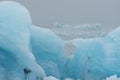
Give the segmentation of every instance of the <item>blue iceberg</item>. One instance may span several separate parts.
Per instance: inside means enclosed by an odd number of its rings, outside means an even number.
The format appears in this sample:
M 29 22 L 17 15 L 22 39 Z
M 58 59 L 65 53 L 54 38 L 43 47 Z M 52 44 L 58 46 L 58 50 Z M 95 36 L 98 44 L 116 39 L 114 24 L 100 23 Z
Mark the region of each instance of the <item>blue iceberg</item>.
M 19 4 L 14 2 L 6 1 L 0 3 L 0 64 L 2 68 L 2 71 L 0 71 L 0 74 L 4 75 L 2 77 L 8 78 L 5 80 L 17 80 L 13 78 L 20 78 L 21 80 L 24 79 L 24 75 L 21 74 L 24 74 L 22 70 L 25 68 L 30 68 L 33 73 L 34 71 L 34 74 L 39 75 L 41 77 L 43 77 L 45 75 L 44 71 L 41 66 L 37 63 L 35 58 L 31 50 L 30 45 L 30 28 L 32 25 L 32 23 L 30 15 L 27 9 L 22 6 Z M 4 80 L 4 78 L 0 78 L 0 79 Z
M 111 32 L 105 36 L 90 38 L 82 39 L 84 38 L 76 38 L 68 40 L 61 39 L 61 38 L 58 33 L 54 32 L 55 30 L 56 29 L 51 30 L 48 28 L 44 28 L 37 26 L 35 26 L 32 22 L 31 17 L 29 12 L 25 7 L 18 3 L 10 1 L 3 1 L 5 2 L 0 2 L 0 79 L 3 80 L 104 80 L 119 79 L 120 73 L 120 62 L 119 64 L 120 56 L 120 27 L 119 27 Z M 64 25 L 60 25 L 63 27 L 58 27 L 64 29 Z M 70 33 L 65 33 L 66 35 L 69 34 L 70 36 Z M 78 28 L 82 26 L 77 26 Z M 86 28 L 87 28 L 91 28 L 87 26 Z M 82 28 L 79 29 L 83 29 L 83 26 Z M 68 25 L 67 28 L 69 28 Z M 117 76 L 112 76 L 115 75 Z

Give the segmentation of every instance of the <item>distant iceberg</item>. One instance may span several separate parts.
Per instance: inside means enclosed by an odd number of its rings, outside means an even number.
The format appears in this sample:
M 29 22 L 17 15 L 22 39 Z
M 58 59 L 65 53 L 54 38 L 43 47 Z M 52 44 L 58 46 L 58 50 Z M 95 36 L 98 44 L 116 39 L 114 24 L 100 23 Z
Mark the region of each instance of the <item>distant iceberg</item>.
M 109 31 L 104 32 L 106 31 L 103 31 L 103 28 L 101 24 L 86 24 L 74 25 L 64 24 L 56 23 L 51 26 L 47 27 L 48 28 L 53 31 L 53 32 L 64 40 L 69 40 L 77 38 L 88 38 L 101 37 L 105 36 L 108 32 Z
M 80 25 L 76 27 L 77 29 L 70 27 L 72 26 L 66 25 L 59 25 L 59 27 L 43 28 L 41 26 L 37 26 L 33 24 L 32 23 L 31 17 L 28 10 L 23 6 L 18 3 L 10 1 L 3 1 L 5 2 L 0 2 L 0 79 L 3 80 L 120 80 L 119 78 L 120 74 L 120 40 L 120 27 L 119 27 L 108 34 L 100 33 L 100 36 L 93 36 L 89 38 L 79 37 L 82 30 L 86 30 L 87 35 L 89 34 L 89 30 L 95 32 L 101 30 L 101 27 L 95 25 L 91 26 L 87 24 L 82 27 Z M 62 32 L 64 34 L 66 34 L 61 36 Z

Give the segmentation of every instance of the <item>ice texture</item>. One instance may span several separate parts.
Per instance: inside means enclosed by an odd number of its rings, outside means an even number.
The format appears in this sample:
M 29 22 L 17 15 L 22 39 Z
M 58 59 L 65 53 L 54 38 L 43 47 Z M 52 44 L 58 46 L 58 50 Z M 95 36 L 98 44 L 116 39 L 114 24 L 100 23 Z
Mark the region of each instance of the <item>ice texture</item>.
M 0 74 L 4 75 L 4 77 L 9 79 L 9 80 L 13 80 L 12 76 L 13 77 L 20 77 L 18 78 L 22 79 L 24 78 L 23 71 L 24 68 L 29 68 L 37 75 L 41 77 L 43 77 L 45 74 L 43 69 L 37 64 L 36 60 L 31 51 L 30 44 L 30 28 L 32 24 L 31 18 L 29 13 L 28 10 L 21 5 L 17 3 L 9 1 L 5 1 L 0 3 L 0 63 L 2 71 L 0 71 Z M 0 78 L 0 79 L 4 80 L 4 78 Z
M 65 65 L 66 59 L 64 52 L 64 45 L 65 41 L 61 39 L 57 36 L 50 30 L 49 29 L 41 28 L 37 26 L 35 26 L 33 25 L 31 29 L 31 38 L 32 50 L 36 58 L 38 63 L 45 69 L 47 75 L 50 76 L 50 75 L 54 76 L 58 78 L 60 78 L 60 73 L 62 73 L 64 65 Z
M 67 35 L 68 33 L 67 39 L 64 38 L 60 36 L 55 32 L 56 28 L 43 28 L 40 26 L 35 26 L 32 22 L 31 17 L 28 10 L 25 7 L 18 3 L 10 1 L 3 1 L 5 2 L 0 2 L 0 79 L 3 80 L 106 80 L 119 80 L 120 72 L 120 62 L 119 64 L 120 56 L 120 27 L 119 27 L 108 34 L 103 36 L 96 37 L 86 38 L 85 39 L 78 36 L 76 36 L 76 32 L 74 35 L 74 29 L 68 25 L 67 26 L 67 27 L 60 24 L 58 28 L 67 30 L 67 29 L 71 30 L 65 33 Z M 77 29 L 84 29 L 89 31 L 94 30 L 98 30 L 102 27 L 96 26 L 91 29 L 88 24 L 87 26 L 79 28 L 81 26 L 77 26 Z
M 101 80 L 106 77 L 109 76 L 116 74 L 116 75 L 120 76 L 120 70 L 119 66 L 120 68 L 119 59 L 120 54 L 119 52 L 120 48 L 118 47 L 120 46 L 119 43 L 119 34 L 120 28 L 118 28 L 116 29 L 104 37 L 99 38 L 83 39 L 74 39 L 73 42 L 76 47 L 76 51 L 74 55 L 74 57 L 70 63 L 69 62 L 70 71 L 70 75 L 73 79 L 77 79 L 81 78 L 83 80 Z
M 43 80 L 60 80 L 52 76 L 48 76 L 50 77 L 44 77 Z
M 120 78 L 115 75 L 109 77 L 107 77 L 106 80 L 120 80 Z

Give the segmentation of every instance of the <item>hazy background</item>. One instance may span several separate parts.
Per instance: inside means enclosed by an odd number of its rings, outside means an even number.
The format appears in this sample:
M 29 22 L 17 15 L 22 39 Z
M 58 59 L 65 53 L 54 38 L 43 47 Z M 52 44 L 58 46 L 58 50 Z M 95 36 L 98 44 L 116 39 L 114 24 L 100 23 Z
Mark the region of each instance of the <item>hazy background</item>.
M 62 23 L 75 25 L 80 24 L 103 24 L 101 25 L 108 28 L 114 28 L 120 25 L 120 0 L 10 0 L 12 1 L 16 1 L 22 4 L 29 9 L 30 12 L 33 20 L 33 23 L 37 25 L 44 26 L 52 26 L 50 25 L 56 22 Z M 0 0 L 1 1 L 7 1 L 5 0 Z

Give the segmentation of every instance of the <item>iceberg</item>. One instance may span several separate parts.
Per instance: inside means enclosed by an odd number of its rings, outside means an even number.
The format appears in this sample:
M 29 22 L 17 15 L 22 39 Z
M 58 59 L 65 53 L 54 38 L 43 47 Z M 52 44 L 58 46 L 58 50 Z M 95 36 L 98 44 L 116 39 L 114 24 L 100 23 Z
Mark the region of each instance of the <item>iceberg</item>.
M 120 28 L 118 28 L 116 29 L 104 37 L 94 38 L 89 39 L 85 39 L 77 38 L 79 39 L 74 39 L 73 42 L 76 47 L 76 52 L 75 52 L 73 60 L 71 61 L 69 65 L 70 69 L 70 75 L 73 79 L 77 79 L 81 78 L 83 80 L 101 80 L 108 76 L 114 75 L 115 74 L 119 76 L 120 76 L 120 72 L 119 69 L 120 71 L 119 58 L 120 54 L 119 53 L 119 34 Z
M 33 24 L 32 23 L 31 17 L 29 12 L 25 7 L 18 3 L 10 1 L 3 1 L 5 2 L 0 2 L 0 79 L 5 80 L 106 80 L 119 80 L 120 72 L 120 62 L 119 64 L 120 56 L 120 37 L 119 39 L 120 31 L 120 27 L 119 27 L 106 35 L 97 37 L 85 38 L 78 37 L 73 33 L 74 29 L 68 25 L 59 25 L 58 29 L 57 27 L 51 29 L 47 28 L 43 28 L 39 26 L 37 26 Z M 64 30 L 64 27 L 70 30 L 64 34 L 68 35 L 66 40 L 65 35 L 61 36 L 57 35 L 61 32 L 58 33 L 54 30 L 60 29 Z M 94 26 L 91 28 L 96 30 L 102 28 L 98 26 Z M 91 31 L 91 29 L 88 24 L 85 28 L 85 30 Z M 84 27 L 79 28 L 84 30 Z M 78 26 L 75 28 L 77 29 L 80 27 Z M 73 36 L 72 37 L 71 39 L 71 32 Z M 66 31 L 60 31 L 64 33 Z
M 99 24 L 85 24 L 75 25 L 63 24 L 55 23 L 57 24 L 53 24 L 50 28 L 50 26 L 46 28 L 49 28 L 51 30 L 62 39 L 65 40 L 71 40 L 77 38 L 90 38 L 101 37 L 105 36 L 108 32 L 109 30 L 105 32 L 103 29 L 103 27 Z
M 50 76 L 50 75 L 54 76 L 58 78 L 60 78 L 60 73 L 63 73 L 60 71 L 64 71 L 62 70 L 65 64 L 66 60 L 66 58 L 64 52 L 64 47 L 65 41 L 61 39 L 52 32 L 51 30 L 38 27 L 39 26 L 34 26 L 34 24 L 31 28 L 31 42 L 33 54 L 34 54 L 36 58 L 38 63 L 45 69 L 45 72 L 46 70 L 48 74 L 46 75 Z M 51 68 L 49 67 L 52 66 Z M 47 67 L 46 65 L 47 63 Z M 49 68 L 49 72 L 48 70 Z M 52 69 L 52 73 L 51 71 Z
M 22 80 L 24 77 L 23 69 L 24 70 L 26 68 L 31 68 L 29 69 L 37 75 L 35 76 L 44 77 L 45 75 L 44 70 L 38 65 L 34 56 L 31 51 L 30 44 L 30 28 L 32 23 L 30 15 L 27 9 L 20 5 L 20 4 L 13 2 L 10 1 L 0 2 L 0 64 L 2 68 L 0 69 L 2 69 L 0 73 L 0 74 L 5 75 L 1 77 L 4 77 L 10 80 L 16 80 L 12 78 L 14 75 L 14 77 L 18 77 Z M 0 79 L 5 80 L 4 78 L 0 78 Z M 14 73 L 13 76 L 11 76 L 12 74 L 13 73 Z

